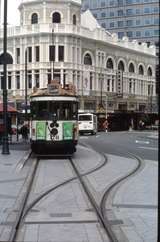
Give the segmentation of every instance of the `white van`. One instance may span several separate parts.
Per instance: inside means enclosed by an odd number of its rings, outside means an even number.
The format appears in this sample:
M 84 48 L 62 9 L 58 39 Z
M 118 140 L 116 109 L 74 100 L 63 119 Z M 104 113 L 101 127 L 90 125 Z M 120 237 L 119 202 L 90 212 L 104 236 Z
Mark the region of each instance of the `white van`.
M 78 119 L 79 129 L 79 133 L 82 134 L 87 133 L 96 134 L 97 132 L 97 116 L 95 114 L 89 113 L 80 113 L 82 114 L 78 114 Z

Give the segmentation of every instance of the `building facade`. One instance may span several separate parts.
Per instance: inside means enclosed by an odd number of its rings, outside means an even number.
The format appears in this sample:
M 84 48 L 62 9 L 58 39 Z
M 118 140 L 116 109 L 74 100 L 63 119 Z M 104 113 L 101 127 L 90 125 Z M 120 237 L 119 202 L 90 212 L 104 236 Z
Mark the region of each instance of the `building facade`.
M 52 79 L 57 79 L 63 85 L 66 83 L 73 83 L 76 87 L 80 102 L 80 109 L 97 111 L 99 104 L 103 104 L 107 112 L 113 112 L 117 110 L 133 111 L 150 112 L 150 107 L 155 105 L 155 67 L 156 61 L 155 50 L 155 46 L 151 45 L 148 47 L 146 43 L 139 45 L 137 41 L 129 41 L 126 36 L 119 40 L 117 34 L 112 34 L 104 30 L 98 23 L 89 10 L 81 14 L 81 0 L 45 0 L 47 1 L 39 0 L 30 1 L 25 0 L 19 5 L 20 17 L 20 26 L 8 28 L 8 53 L 12 61 L 7 67 L 8 76 L 7 83 L 9 101 L 14 103 L 18 109 L 22 109 L 24 104 L 25 88 L 25 81 L 27 81 L 28 96 L 32 92 L 33 87 L 44 88 L 50 83 Z M 3 66 L 1 62 L 0 67 L 0 91 L 2 95 L 3 81 Z M 3 29 L 0 29 L 0 57 L 3 52 Z M 27 73 L 25 67 L 27 62 Z
M 117 33 L 119 38 L 122 38 L 123 36 L 127 36 L 131 39 L 136 39 L 140 42 L 147 42 L 152 44 L 155 43 L 158 47 L 159 37 L 159 1 L 157 0 L 100 0 L 83 0 L 82 10 L 90 9 L 102 27 L 108 30 L 112 33 Z

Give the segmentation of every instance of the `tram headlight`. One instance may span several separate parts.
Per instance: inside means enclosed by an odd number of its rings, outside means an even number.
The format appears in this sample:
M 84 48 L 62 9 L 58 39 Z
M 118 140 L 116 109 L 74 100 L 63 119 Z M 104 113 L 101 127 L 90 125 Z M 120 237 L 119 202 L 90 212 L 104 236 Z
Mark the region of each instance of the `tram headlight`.
M 58 130 L 56 128 L 52 128 L 50 132 L 52 134 L 50 135 L 56 136 L 58 134 Z

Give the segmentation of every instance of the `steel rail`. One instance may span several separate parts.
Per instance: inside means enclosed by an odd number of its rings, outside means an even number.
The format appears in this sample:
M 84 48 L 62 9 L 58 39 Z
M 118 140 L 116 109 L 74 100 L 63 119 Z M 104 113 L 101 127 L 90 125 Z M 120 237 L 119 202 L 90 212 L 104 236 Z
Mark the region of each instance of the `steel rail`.
M 107 235 L 111 241 L 112 242 L 118 242 L 117 237 L 116 239 L 115 235 L 106 222 L 103 216 L 100 208 L 96 202 L 93 196 L 88 188 L 88 187 L 84 181 L 82 175 L 81 175 L 73 162 L 73 161 L 74 160 L 70 159 L 71 164 L 81 184 L 84 190 L 96 213 L 100 223 L 103 227 L 107 234 Z
M 14 225 L 12 228 L 11 234 L 9 239 L 8 242 L 14 242 L 16 241 L 17 233 L 23 217 L 23 213 L 29 196 L 34 179 L 35 175 L 35 174 L 37 170 L 39 160 L 37 159 L 33 161 L 35 162 L 34 163 L 32 167 L 31 166 L 32 171 L 28 177 L 27 180 L 27 186 L 26 191 L 23 197 L 19 210 L 18 214 L 16 218 L 16 222 L 15 220 Z

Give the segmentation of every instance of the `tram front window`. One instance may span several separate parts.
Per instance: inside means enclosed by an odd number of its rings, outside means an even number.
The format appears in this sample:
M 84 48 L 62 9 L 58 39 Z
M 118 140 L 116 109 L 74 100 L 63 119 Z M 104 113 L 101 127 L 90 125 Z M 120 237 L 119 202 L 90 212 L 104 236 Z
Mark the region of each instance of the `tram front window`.
M 41 120 L 47 119 L 51 119 L 53 118 L 53 114 L 55 115 L 57 120 L 73 120 L 77 119 L 77 104 L 76 102 L 56 101 L 41 101 L 37 102 L 31 102 L 31 106 L 32 118 L 35 119 L 43 119 Z
M 50 113 L 49 114 L 48 102 L 40 101 L 38 102 L 31 102 L 31 108 L 32 118 L 35 119 L 40 119 L 44 120 L 49 119 Z

